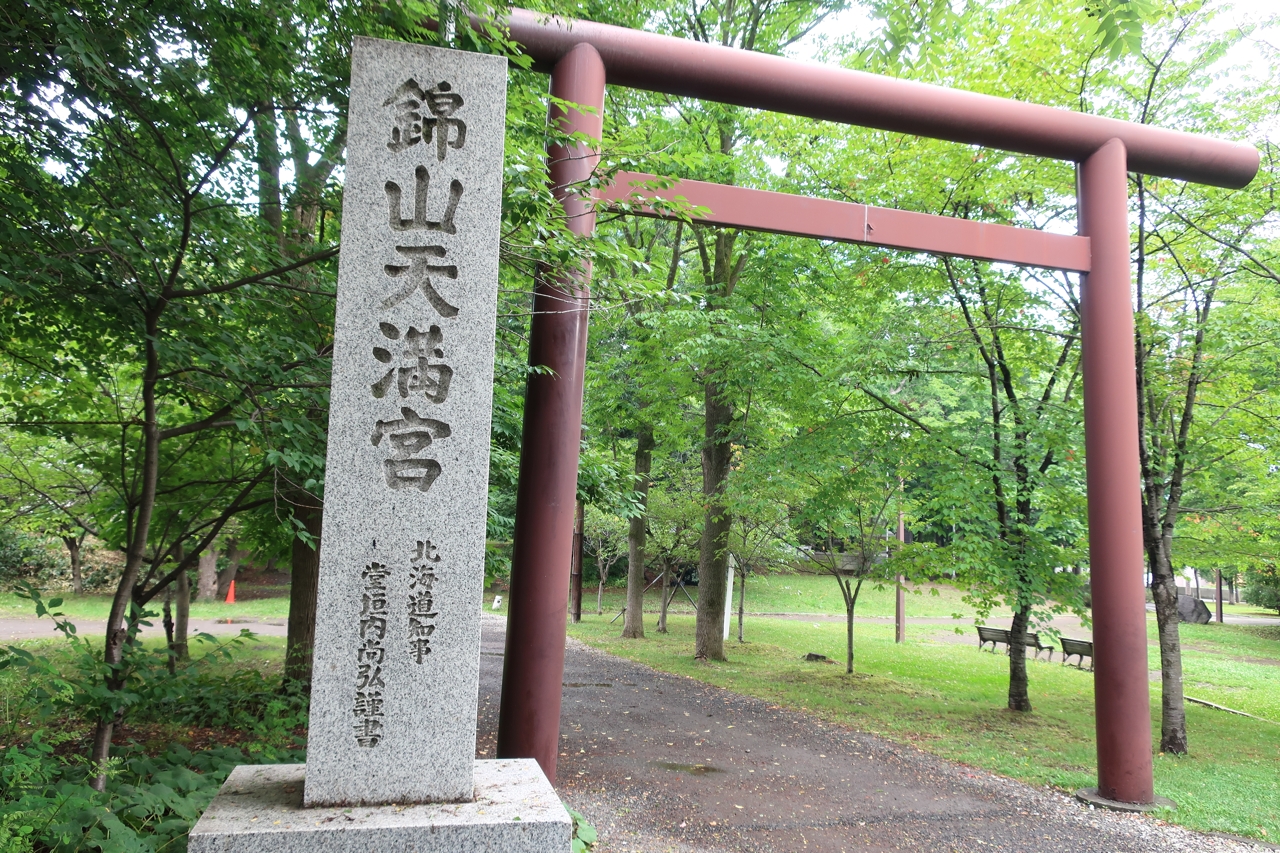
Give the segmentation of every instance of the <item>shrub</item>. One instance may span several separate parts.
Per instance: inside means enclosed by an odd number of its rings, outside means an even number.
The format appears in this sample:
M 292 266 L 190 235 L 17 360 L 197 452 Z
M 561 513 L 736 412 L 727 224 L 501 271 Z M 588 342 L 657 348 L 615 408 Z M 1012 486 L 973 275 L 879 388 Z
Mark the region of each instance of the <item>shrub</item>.
M 7 527 L 0 527 L 0 585 L 7 588 L 24 582 L 47 580 L 70 572 L 69 561 L 56 545 L 56 541 Z
M 572 853 L 588 853 L 596 844 L 598 837 L 597 831 L 591 824 L 587 822 L 584 816 L 565 803 L 565 807 L 571 818 L 573 826 L 572 845 Z
M 36 848 L 56 853 L 95 849 L 104 853 L 153 853 L 185 850 L 187 834 L 235 765 L 253 763 L 255 758 L 235 748 L 221 748 L 194 753 L 178 745 L 153 758 L 124 747 L 113 760 L 105 792 L 100 793 L 88 786 L 89 767 L 76 757 L 58 754 L 43 732 L 37 732 L 27 746 L 7 748 L 0 758 L 0 851 L 22 853 Z M 294 762 L 304 760 L 301 752 L 276 751 L 258 758 Z
M 208 646 L 204 653 L 177 665 L 170 674 L 170 653 L 165 646 L 148 646 L 137 640 L 137 634 L 155 614 L 132 611 L 126 625 L 130 634 L 119 669 L 125 673 L 122 689 L 109 691 L 104 685 L 110 673 L 99 648 L 78 634 L 77 629 L 57 611 L 62 599 L 56 597 L 46 602 L 36 588 L 21 582 L 18 595 L 32 601 L 38 616 L 50 616 L 70 647 L 60 653 L 35 653 L 16 645 L 0 650 L 0 670 L 10 667 L 26 670 L 26 716 L 41 726 L 59 718 L 91 722 L 114 717 L 118 723 L 127 719 L 252 730 L 271 745 L 287 744 L 292 730 L 306 723 L 307 697 L 298 690 L 282 692 L 278 685 L 256 670 L 232 667 L 234 651 L 255 635 L 245 629 L 236 637 L 222 641 L 206 633 L 193 636 L 196 646 Z
M 1280 568 L 1274 563 L 1253 567 L 1246 570 L 1243 596 L 1246 602 L 1263 608 L 1280 612 Z
M 31 843 L 30 836 L 35 827 L 25 821 L 26 815 L 19 812 L 0 816 L 0 851 L 7 853 L 30 853 L 33 849 Z
M 212 644 L 207 654 L 178 666 L 170 675 L 168 650 L 129 641 L 124 666 L 129 672 L 124 690 L 108 691 L 102 686 L 105 671 L 99 650 L 84 640 L 57 611 L 59 599 L 44 601 L 37 590 L 22 583 L 20 594 L 32 600 L 39 616 L 51 616 L 67 641 L 66 647 L 28 649 L 12 645 L 0 651 L 0 669 L 20 672 L 21 695 L 8 703 L 6 741 L 14 739 L 20 720 L 37 728 L 0 753 L 0 852 L 5 853 L 100 851 L 104 853 L 182 853 L 190 829 L 235 765 L 262 762 L 300 763 L 306 757 L 295 743 L 294 731 L 307 723 L 307 697 L 299 692 L 282 692 L 277 683 L 254 669 L 234 665 L 233 652 L 252 635 L 246 632 L 226 643 L 202 634 L 195 641 Z M 152 757 L 135 745 L 117 746 L 106 768 L 107 787 L 100 793 L 89 784 L 104 769 L 61 747 L 79 736 L 72 733 L 107 714 L 137 722 L 224 728 L 253 734 L 253 742 L 245 750 L 225 747 L 194 753 L 177 744 Z M 150 614 L 134 614 L 128 625 L 134 636 Z

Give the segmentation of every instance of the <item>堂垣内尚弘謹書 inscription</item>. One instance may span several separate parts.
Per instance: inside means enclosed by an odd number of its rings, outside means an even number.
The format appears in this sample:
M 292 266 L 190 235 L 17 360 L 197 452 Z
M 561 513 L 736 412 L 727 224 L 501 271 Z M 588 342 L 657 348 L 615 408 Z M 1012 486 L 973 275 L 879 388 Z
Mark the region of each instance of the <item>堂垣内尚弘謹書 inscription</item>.
M 356 657 L 356 686 L 353 705 L 355 739 L 360 747 L 373 748 L 382 740 L 386 682 L 384 675 L 388 624 L 389 585 L 395 574 L 386 563 L 370 562 L 361 573 L 363 584 L 359 625 L 359 644 Z M 436 628 L 435 621 L 437 615 L 433 591 L 441 558 L 431 540 L 418 540 L 409 561 L 407 610 L 408 614 L 408 654 L 418 664 L 422 664 L 430 653 L 430 639 Z
M 387 630 L 388 583 L 391 573 L 385 564 L 370 562 L 363 571 L 362 608 L 360 612 L 356 688 L 353 710 L 356 721 L 353 727 L 357 743 L 362 747 L 371 748 L 377 745 L 382 737 L 385 681 L 383 677 L 383 666 L 385 662 L 385 642 Z

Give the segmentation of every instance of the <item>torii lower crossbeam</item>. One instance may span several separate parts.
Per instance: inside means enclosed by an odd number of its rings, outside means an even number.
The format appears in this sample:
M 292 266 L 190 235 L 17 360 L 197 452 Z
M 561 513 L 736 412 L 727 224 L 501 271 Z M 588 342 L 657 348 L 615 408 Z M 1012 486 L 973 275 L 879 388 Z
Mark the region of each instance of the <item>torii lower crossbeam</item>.
M 869 245 L 1084 273 L 1090 270 L 1089 238 L 956 218 L 776 192 L 688 180 L 669 180 L 642 173 L 620 172 L 600 197 L 600 202 L 624 203 L 631 214 L 667 218 L 674 217 L 677 203 L 708 210 L 693 219 L 718 226 Z M 670 203 L 655 208 L 651 203 L 658 198 Z

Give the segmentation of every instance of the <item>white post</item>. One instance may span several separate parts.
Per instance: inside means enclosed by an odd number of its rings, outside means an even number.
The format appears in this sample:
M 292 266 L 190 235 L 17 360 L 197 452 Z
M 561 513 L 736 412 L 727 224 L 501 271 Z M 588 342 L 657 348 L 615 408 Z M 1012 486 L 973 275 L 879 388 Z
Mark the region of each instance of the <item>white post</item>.
M 729 555 L 727 562 L 727 579 L 724 616 L 723 639 L 727 641 L 730 635 L 733 607 L 733 590 L 734 578 L 736 571 L 736 561 L 732 555 Z

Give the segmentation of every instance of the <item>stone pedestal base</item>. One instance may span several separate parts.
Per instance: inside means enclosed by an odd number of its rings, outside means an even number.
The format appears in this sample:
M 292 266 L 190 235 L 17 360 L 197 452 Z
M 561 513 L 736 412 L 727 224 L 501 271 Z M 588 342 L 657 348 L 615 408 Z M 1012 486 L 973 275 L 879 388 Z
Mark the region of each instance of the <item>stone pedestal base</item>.
M 305 765 L 245 765 L 235 769 L 189 835 L 189 853 L 434 853 L 482 853 L 487 850 L 508 853 L 569 853 L 573 823 L 535 760 L 477 760 L 474 773 L 475 799 L 472 803 L 302 808 Z

